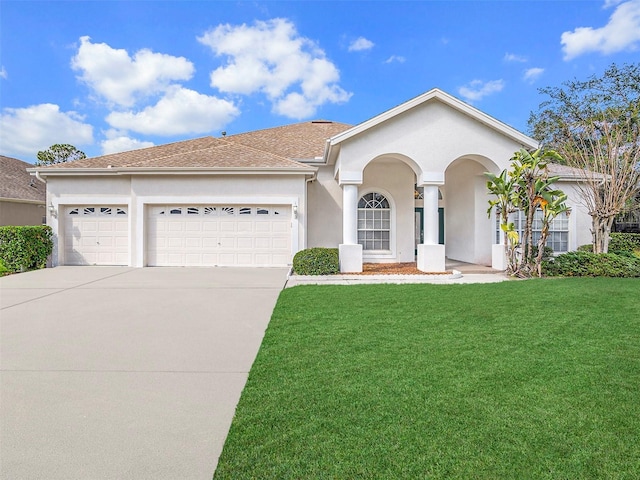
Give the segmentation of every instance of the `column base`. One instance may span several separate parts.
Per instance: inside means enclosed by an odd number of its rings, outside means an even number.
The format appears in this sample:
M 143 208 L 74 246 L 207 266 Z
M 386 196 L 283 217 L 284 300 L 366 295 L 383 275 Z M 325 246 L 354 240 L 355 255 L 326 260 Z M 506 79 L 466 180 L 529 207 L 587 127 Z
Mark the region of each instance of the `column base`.
M 445 264 L 445 245 L 441 245 L 419 244 L 417 247 L 417 269 L 424 272 L 442 272 L 446 271 Z
M 507 269 L 506 247 L 502 244 L 492 244 L 492 263 L 491 265 L 493 269 L 503 271 Z
M 339 257 L 340 273 L 359 273 L 363 271 L 363 257 L 362 253 L 363 247 L 359 244 L 339 244 Z

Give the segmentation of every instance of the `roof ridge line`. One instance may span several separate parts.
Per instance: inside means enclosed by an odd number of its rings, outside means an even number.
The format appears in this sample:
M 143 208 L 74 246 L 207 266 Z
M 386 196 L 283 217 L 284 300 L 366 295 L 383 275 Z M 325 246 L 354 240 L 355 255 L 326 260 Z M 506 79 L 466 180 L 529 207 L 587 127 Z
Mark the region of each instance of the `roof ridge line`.
M 225 142 L 227 141 L 222 138 L 219 138 L 211 136 L 206 136 L 195 139 L 179 141 L 168 144 L 162 145 L 157 145 L 153 147 L 149 147 L 147 148 L 163 147 L 171 145 L 209 138 L 213 140 L 219 140 Z M 179 155 L 183 155 L 187 152 L 175 152 L 175 153 L 159 156 L 154 157 L 154 159 L 164 159 L 173 157 Z M 214 145 L 209 145 L 209 146 L 192 150 L 188 153 L 198 152 L 210 149 L 214 147 Z M 140 160 L 126 165 L 130 167 L 137 165 L 141 163 L 144 163 L 148 160 Z M 140 150 L 140 149 L 136 150 L 133 150 L 126 152 L 115 153 L 114 155 L 130 153 L 131 152 L 136 152 Z M 99 157 L 92 157 L 95 158 L 101 158 Z

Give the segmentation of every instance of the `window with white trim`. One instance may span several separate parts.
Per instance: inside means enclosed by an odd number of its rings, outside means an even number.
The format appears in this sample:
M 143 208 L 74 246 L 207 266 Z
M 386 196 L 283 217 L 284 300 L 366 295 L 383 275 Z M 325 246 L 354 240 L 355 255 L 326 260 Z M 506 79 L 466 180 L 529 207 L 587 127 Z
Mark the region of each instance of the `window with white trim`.
M 368 251 L 389 251 L 391 248 L 390 244 L 391 222 L 391 213 L 390 204 L 386 197 L 380 193 L 372 192 L 361 197 L 358 204 L 358 243 L 363 246 L 363 250 Z
M 551 221 L 546 245 L 552 248 L 555 253 L 568 252 L 569 226 L 569 217 L 566 211 L 558 215 Z M 517 211 L 509 215 L 509 222 L 513 222 L 518 235 L 522 238 L 526 222 L 526 217 L 522 211 Z M 542 210 L 537 210 L 534 216 L 533 225 L 533 240 L 535 246 L 540 237 L 542 226 Z M 496 242 L 500 243 L 500 224 L 499 215 L 496 215 Z

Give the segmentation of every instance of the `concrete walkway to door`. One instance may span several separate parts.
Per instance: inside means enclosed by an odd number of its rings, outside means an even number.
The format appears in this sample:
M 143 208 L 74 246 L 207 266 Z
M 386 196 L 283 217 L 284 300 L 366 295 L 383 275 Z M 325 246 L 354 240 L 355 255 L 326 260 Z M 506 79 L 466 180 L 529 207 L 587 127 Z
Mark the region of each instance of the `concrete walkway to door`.
M 211 479 L 241 392 L 256 355 L 277 298 L 285 282 L 288 269 L 254 268 L 183 268 L 59 267 L 0 278 L 0 479 Z

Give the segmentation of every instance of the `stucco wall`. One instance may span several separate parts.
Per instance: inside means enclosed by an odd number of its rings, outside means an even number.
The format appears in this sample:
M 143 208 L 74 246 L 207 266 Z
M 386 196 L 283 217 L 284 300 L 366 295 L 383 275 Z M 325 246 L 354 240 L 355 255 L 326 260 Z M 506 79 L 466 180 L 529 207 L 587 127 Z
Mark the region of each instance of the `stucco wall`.
M 7 226 L 11 225 L 15 226 L 26 225 L 42 225 L 46 214 L 44 204 L 40 205 L 32 203 L 28 203 L 4 201 L 0 201 L 0 226 Z
M 446 173 L 445 191 L 446 195 L 445 222 L 445 251 L 448 258 L 472 263 L 491 264 L 491 246 L 493 238 L 491 234 L 491 221 L 487 218 L 486 211 L 488 207 L 484 174 L 484 166 L 470 159 L 461 159 L 450 166 Z
M 308 248 L 317 247 L 337 248 L 342 241 L 342 190 L 334 178 L 334 169 L 331 165 L 318 168 L 317 178 L 308 184 L 308 213 L 307 222 L 308 240 L 307 244 Z
M 507 168 L 513 152 L 520 148 L 520 144 L 460 112 L 437 101 L 432 101 L 410 110 L 347 141 L 341 146 L 340 161 L 340 168 L 346 172 L 360 172 L 370 160 L 384 154 L 397 153 L 412 159 L 423 172 L 444 172 L 450 163 L 460 157 L 473 154 L 490 159 L 497 165 L 499 170 Z
M 576 185 L 568 182 L 559 182 L 554 185 L 568 195 L 567 205 L 572 208 L 569 219 L 570 230 L 569 237 L 569 251 L 576 250 L 578 246 L 592 243 L 591 226 L 591 217 L 583 203 L 579 190 Z

